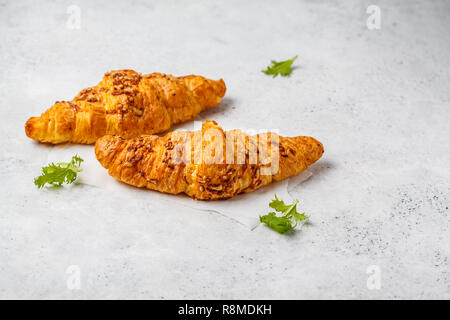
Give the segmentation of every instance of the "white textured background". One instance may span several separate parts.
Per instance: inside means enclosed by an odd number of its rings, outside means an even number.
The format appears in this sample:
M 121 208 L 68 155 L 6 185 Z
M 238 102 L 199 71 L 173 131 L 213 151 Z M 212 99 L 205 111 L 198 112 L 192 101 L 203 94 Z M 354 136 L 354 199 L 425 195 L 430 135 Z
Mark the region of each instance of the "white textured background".
M 450 84 L 450 5 L 449 1 L 226 1 L 168 1 L 0 1 L 0 298 L 272 298 L 450 298 Z M 312 225 L 286 237 L 261 226 L 252 232 L 222 216 L 153 201 L 152 192 L 142 192 L 134 198 L 83 185 L 39 190 L 32 183 L 52 148 L 32 142 L 25 135 L 23 126 L 28 117 L 38 115 L 57 100 L 70 100 L 80 89 L 96 84 L 106 71 L 119 68 L 131 68 L 143 73 L 160 72 L 183 75 L 192 73 L 225 80 L 228 90 L 222 105 L 202 115 L 232 128 L 279 128 L 282 135 L 312 135 L 324 143 L 325 155 L 312 169 L 314 176 L 289 194 L 301 200 L 301 206 L 311 217 Z M 292 77 L 273 79 L 259 72 L 273 59 L 286 59 L 299 54 Z M 366 9 L 371 3 L 381 7 L 381 30 L 368 30 Z M 81 270 L 81 290 L 68 290 L 66 268 L 77 264 Z M 366 269 L 373 264 L 381 269 L 381 290 L 368 290 Z M 74 4 L 81 8 L 81 29 L 67 29 L 67 6 Z

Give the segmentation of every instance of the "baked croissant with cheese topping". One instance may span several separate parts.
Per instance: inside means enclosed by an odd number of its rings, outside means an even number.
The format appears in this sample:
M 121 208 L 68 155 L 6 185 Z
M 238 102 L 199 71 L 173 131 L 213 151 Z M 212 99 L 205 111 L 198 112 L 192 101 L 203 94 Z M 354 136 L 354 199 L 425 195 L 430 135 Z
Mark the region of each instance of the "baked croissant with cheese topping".
M 214 121 L 205 121 L 200 131 L 173 131 L 162 137 L 154 135 L 144 135 L 128 140 L 116 135 L 107 135 L 97 140 L 95 146 L 95 153 L 98 160 L 112 177 L 131 185 L 173 194 L 184 193 L 193 198 L 206 200 L 230 198 L 238 194 L 255 190 L 269 184 L 273 181 L 279 181 L 302 172 L 321 157 L 324 151 L 322 144 L 313 138 L 300 136 L 296 137 L 281 137 L 274 133 L 261 134 L 250 136 L 240 130 L 223 131 Z
M 193 75 L 178 77 L 157 73 L 142 75 L 132 70 L 120 70 L 106 73 L 100 83 L 96 86 L 82 90 L 72 101 L 57 102 L 39 117 L 32 117 L 26 122 L 25 129 L 27 136 L 38 141 L 55 144 L 67 142 L 86 144 L 91 144 L 104 135 L 109 134 L 119 135 L 125 138 L 131 138 L 143 134 L 151 134 L 158 133 L 168 130 L 172 125 L 190 120 L 206 109 L 211 108 L 219 104 L 226 91 L 225 84 L 222 79 L 216 81 Z

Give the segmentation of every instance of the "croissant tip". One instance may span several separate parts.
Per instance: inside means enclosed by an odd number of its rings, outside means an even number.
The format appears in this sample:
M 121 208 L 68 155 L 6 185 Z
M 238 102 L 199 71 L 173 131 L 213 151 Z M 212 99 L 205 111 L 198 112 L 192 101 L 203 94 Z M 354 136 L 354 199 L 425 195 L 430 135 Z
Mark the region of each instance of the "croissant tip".
M 32 117 L 28 119 L 25 125 L 25 131 L 26 135 L 30 138 L 35 139 L 36 132 L 38 132 L 37 127 L 38 122 L 39 118 L 37 117 Z
M 324 152 L 324 147 L 322 143 L 316 139 L 312 137 L 307 137 L 308 140 L 307 143 L 309 147 L 309 158 L 307 159 L 309 163 L 308 165 L 310 165 L 314 163 L 319 160 L 322 156 Z
M 108 169 L 110 166 L 118 149 L 125 139 L 117 135 L 106 135 L 96 140 L 95 145 L 95 154 L 97 159 L 104 168 Z
M 219 82 L 220 86 L 219 93 L 220 97 L 223 97 L 225 95 L 226 91 L 226 85 L 223 79 L 221 77 L 218 82 Z
M 219 99 L 219 103 L 220 103 L 220 99 L 224 97 L 226 92 L 226 85 L 223 79 L 221 78 L 215 82 L 214 89 L 215 94 L 217 95 Z

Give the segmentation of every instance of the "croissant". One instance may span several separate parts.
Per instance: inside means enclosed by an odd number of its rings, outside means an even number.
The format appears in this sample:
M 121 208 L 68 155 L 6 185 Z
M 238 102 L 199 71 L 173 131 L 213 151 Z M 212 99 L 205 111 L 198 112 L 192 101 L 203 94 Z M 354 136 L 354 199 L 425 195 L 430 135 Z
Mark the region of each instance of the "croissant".
M 132 70 L 120 70 L 106 73 L 100 83 L 96 86 L 82 90 L 72 101 L 57 102 L 39 117 L 32 117 L 26 122 L 25 129 L 27 136 L 38 141 L 55 144 L 67 142 L 91 144 L 104 135 L 113 134 L 128 138 L 136 137 L 141 134 L 150 134 L 162 132 L 168 130 L 172 125 L 190 120 L 206 109 L 211 108 L 219 104 L 226 91 L 225 84 L 222 79 L 216 81 L 193 75 L 178 77 L 156 73 L 142 75 Z
M 312 137 L 282 137 L 274 133 L 261 134 L 250 136 L 240 130 L 223 131 L 214 121 L 205 121 L 200 131 L 178 131 L 170 132 L 162 137 L 154 135 L 144 135 L 128 140 L 116 135 L 107 135 L 97 140 L 95 146 L 96 158 L 112 177 L 131 185 L 173 194 L 185 193 L 192 198 L 206 200 L 229 198 L 241 193 L 250 192 L 269 184 L 273 181 L 279 181 L 300 173 L 320 158 L 324 152 L 323 145 Z

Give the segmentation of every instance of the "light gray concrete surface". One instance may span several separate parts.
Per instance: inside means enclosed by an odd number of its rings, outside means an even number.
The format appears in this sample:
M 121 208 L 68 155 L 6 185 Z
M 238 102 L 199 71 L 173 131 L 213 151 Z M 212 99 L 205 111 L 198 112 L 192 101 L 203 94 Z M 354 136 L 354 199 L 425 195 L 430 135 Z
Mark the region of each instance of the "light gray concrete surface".
M 224 298 L 311 299 L 450 298 L 450 127 L 450 21 L 448 1 L 185 1 L 0 1 L 0 179 L 0 297 L 44 299 L 111 298 Z M 222 216 L 152 201 L 151 191 L 132 198 L 85 185 L 39 190 L 32 184 L 52 147 L 36 144 L 25 136 L 23 125 L 28 117 L 38 115 L 57 100 L 71 99 L 80 89 L 96 84 L 107 70 L 129 67 L 143 73 L 160 72 L 182 75 L 193 73 L 226 80 L 228 91 L 222 105 L 202 115 L 232 127 L 279 128 L 282 135 L 312 135 L 323 142 L 326 150 L 322 159 L 312 167 L 315 176 L 289 193 L 301 201 L 301 207 L 311 216 L 312 224 L 294 235 L 280 235 L 262 226 L 250 231 Z M 273 79 L 260 72 L 273 59 L 286 59 L 299 54 L 291 77 Z M 366 8 L 373 3 L 381 8 L 381 29 L 368 30 Z M 81 289 L 69 290 L 67 268 L 73 264 L 81 270 Z M 81 11 L 80 29 L 67 28 L 67 7 L 77 5 Z M 371 290 L 367 283 L 372 265 L 380 270 L 380 289 Z

